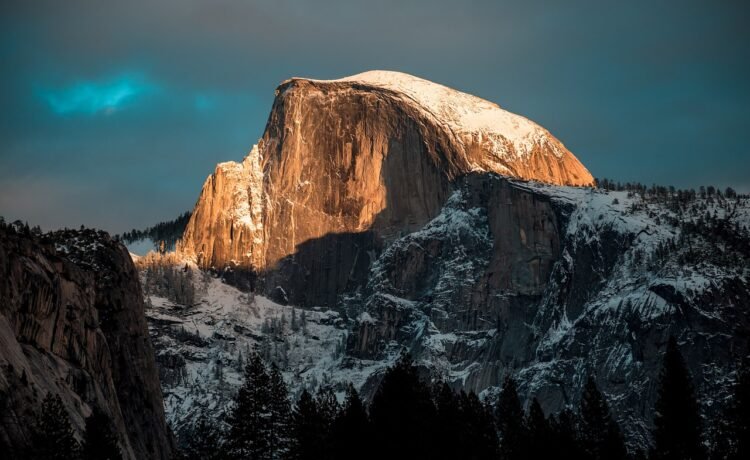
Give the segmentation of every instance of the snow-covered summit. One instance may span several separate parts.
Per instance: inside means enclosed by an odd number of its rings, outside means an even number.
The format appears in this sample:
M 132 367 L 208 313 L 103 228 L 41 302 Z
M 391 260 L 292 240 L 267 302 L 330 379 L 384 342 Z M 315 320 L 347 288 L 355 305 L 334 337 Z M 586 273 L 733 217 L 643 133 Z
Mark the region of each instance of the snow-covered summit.
M 280 84 L 263 136 L 244 161 L 221 163 L 206 181 L 179 248 L 202 267 L 240 266 L 258 271 L 281 269 L 277 262 L 299 252 L 299 245 L 333 234 L 358 233 L 371 228 L 382 239 L 420 227 L 435 216 L 459 178 L 485 172 L 516 179 L 571 186 L 589 186 L 594 179 L 584 165 L 545 129 L 488 101 L 407 74 L 376 71 L 332 81 L 293 79 Z M 323 294 L 322 284 L 316 294 Z M 316 260 L 324 254 L 307 259 Z
M 433 116 L 442 124 L 461 137 L 480 143 L 490 141 L 493 153 L 501 158 L 518 159 L 528 158 L 536 146 L 541 144 L 550 146 L 549 151 L 561 159 L 568 151 L 545 129 L 528 119 L 500 108 L 497 104 L 443 85 L 408 74 L 395 71 L 373 70 L 334 80 L 319 80 L 296 78 L 318 82 L 351 82 L 385 89 L 403 94 Z M 514 148 L 508 150 L 506 142 L 511 142 Z

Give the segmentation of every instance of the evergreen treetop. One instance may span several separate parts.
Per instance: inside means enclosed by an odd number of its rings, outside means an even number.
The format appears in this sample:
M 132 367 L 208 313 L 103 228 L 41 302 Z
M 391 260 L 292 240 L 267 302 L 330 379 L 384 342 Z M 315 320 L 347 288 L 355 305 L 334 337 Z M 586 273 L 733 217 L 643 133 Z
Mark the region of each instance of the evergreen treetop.
M 80 446 L 74 435 L 73 429 L 70 423 L 68 413 L 59 395 L 48 392 L 43 401 L 41 412 L 38 417 L 33 436 L 32 453 L 31 458 L 41 460 L 77 460 L 80 455 Z
M 119 440 L 110 417 L 102 411 L 99 407 L 95 406 L 90 416 L 86 418 L 84 439 L 81 448 L 83 460 L 120 460 L 122 456 L 119 444 Z
M 696 396 L 690 373 L 680 352 L 675 337 L 670 337 L 667 345 L 660 377 L 660 386 L 655 408 L 654 429 L 654 447 L 651 453 L 651 458 L 661 460 L 701 460 L 706 458 L 706 452 L 701 443 L 703 434 Z
M 500 434 L 500 450 L 502 458 L 510 460 L 517 459 L 522 459 L 526 457 L 526 427 L 524 421 L 524 414 L 518 394 L 516 382 L 512 377 L 508 376 L 505 380 L 499 396 L 495 411 L 497 427 Z
M 615 460 L 627 458 L 627 451 L 619 427 L 612 417 L 607 403 L 604 397 L 598 389 L 593 376 L 588 377 L 581 400 L 580 413 L 580 438 L 583 448 L 592 459 L 599 460 Z

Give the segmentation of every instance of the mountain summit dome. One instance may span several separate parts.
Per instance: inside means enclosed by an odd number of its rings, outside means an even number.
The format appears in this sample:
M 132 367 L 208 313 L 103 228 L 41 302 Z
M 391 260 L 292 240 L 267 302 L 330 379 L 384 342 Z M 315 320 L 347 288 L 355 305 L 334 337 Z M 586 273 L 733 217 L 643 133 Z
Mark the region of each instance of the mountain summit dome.
M 548 131 L 525 117 L 506 111 L 494 103 L 431 81 L 396 71 L 373 70 L 335 80 L 317 80 L 302 78 L 293 78 L 284 82 L 282 86 L 301 80 L 319 83 L 360 85 L 391 92 L 401 95 L 406 103 L 419 107 L 425 115 L 452 132 L 461 147 L 467 152 L 479 149 L 484 155 L 471 155 L 471 170 L 493 172 L 509 176 L 562 185 L 591 185 L 594 179 L 589 172 L 565 146 Z M 539 155 L 554 157 L 546 161 L 539 159 Z
M 374 245 L 380 248 L 402 233 L 417 230 L 438 215 L 464 175 L 491 174 L 558 185 L 591 185 L 594 180 L 584 166 L 548 131 L 524 117 L 507 112 L 491 102 L 407 74 L 385 71 L 372 71 L 337 80 L 289 79 L 279 86 L 263 136 L 243 161 L 221 163 L 206 181 L 181 243 L 180 249 L 203 266 L 220 268 L 229 265 L 245 267 L 265 277 L 287 265 L 305 276 L 318 268 L 338 280 L 318 279 L 321 291 L 335 296 L 339 289 L 326 283 L 347 283 L 346 270 L 358 270 L 348 265 L 368 263 L 363 248 Z M 333 253 L 325 239 L 337 235 L 350 235 L 336 240 L 337 248 Z M 335 274 L 325 267 L 335 266 Z

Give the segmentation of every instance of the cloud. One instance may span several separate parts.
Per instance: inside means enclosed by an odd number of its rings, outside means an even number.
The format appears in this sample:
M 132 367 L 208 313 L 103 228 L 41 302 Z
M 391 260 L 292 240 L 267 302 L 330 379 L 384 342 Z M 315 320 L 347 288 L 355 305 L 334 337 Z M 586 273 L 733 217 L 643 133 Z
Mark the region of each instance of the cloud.
M 105 81 L 93 81 L 85 80 L 77 81 L 72 84 L 59 89 L 41 89 L 36 92 L 43 99 L 51 110 L 57 115 L 80 114 L 91 115 L 102 114 L 109 115 L 132 103 L 140 96 L 147 92 L 155 91 L 155 86 L 142 77 L 130 75 L 121 75 L 115 78 Z

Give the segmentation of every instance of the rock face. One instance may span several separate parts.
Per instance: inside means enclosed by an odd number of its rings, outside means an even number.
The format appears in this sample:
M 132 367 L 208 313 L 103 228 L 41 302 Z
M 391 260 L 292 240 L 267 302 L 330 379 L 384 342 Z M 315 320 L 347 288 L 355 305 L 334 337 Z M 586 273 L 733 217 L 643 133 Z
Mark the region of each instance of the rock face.
M 554 184 L 587 185 L 593 182 L 592 176 L 570 152 L 548 132 L 527 119 L 502 110 L 495 104 L 415 77 L 394 72 L 370 72 L 335 81 L 293 79 L 280 84 L 263 138 L 242 163 L 222 163 L 207 180 L 179 248 L 203 267 L 239 266 L 263 275 L 266 288 L 295 286 L 307 295 L 293 299 L 306 304 L 327 303 L 363 274 L 361 267 L 370 263 L 371 252 L 399 235 L 418 229 L 438 214 L 455 187 L 455 179 L 473 172 L 493 172 L 516 178 L 531 179 Z
M 594 375 L 634 448 L 648 446 L 664 348 L 670 336 L 676 336 L 700 394 L 704 414 L 713 417 L 722 406 L 731 385 L 736 360 L 745 352 L 750 334 L 750 246 L 750 200 L 689 200 L 683 203 L 591 189 L 518 184 L 487 174 L 464 178 L 439 215 L 421 229 L 393 241 L 371 266 L 365 286 L 339 303 L 359 315 L 348 341 L 348 353 L 364 362 L 387 360 L 406 347 L 434 378 L 493 399 L 507 374 L 518 379 L 522 400 L 538 399 L 547 414 L 578 404 L 585 378 Z M 706 210 L 715 217 L 704 221 Z
M 746 347 L 750 329 L 750 234 L 750 200 L 702 196 L 689 192 L 604 191 L 588 187 L 592 176 L 554 137 L 537 125 L 485 101 L 414 77 L 388 72 L 372 72 L 334 81 L 290 80 L 280 86 L 263 138 L 242 163 L 224 163 L 206 182 L 179 249 L 202 267 L 234 267 L 234 280 L 250 277 L 256 291 L 294 306 L 336 313 L 346 327 L 345 354 L 320 357 L 315 367 L 342 385 L 353 379 L 366 396 L 376 385 L 383 368 L 405 350 L 412 353 L 426 374 L 492 400 L 507 375 L 517 377 L 524 402 L 537 397 L 548 414 L 579 403 L 583 383 L 593 374 L 629 437 L 632 447 L 647 448 L 663 350 L 671 334 L 677 338 L 700 393 L 705 415 L 720 409 L 733 377 L 733 361 Z M 206 342 L 217 356 L 233 345 L 230 331 Z M 318 384 L 304 376 L 307 364 L 283 369 L 296 377 L 298 388 Z M 192 352 L 175 349 L 170 335 L 160 341 L 173 356 Z M 178 391 L 188 394 L 191 383 L 180 382 Z M 206 328 L 226 327 L 222 321 L 210 321 Z M 262 335 L 249 341 L 264 343 Z
M 169 459 L 173 441 L 164 416 L 162 396 L 144 312 L 144 305 L 137 272 L 125 248 L 105 234 L 91 231 L 68 231 L 42 237 L 24 234 L 2 226 L 0 230 L 0 406 L 0 449 L 12 458 L 22 458 L 29 445 L 33 423 L 45 395 L 50 392 L 60 395 L 71 417 L 71 421 L 79 435 L 83 432 L 85 418 L 96 405 L 111 417 L 118 433 L 124 458 L 133 459 Z
M 516 377 L 523 402 L 537 398 L 547 414 L 578 405 L 586 377 L 593 374 L 633 448 L 648 448 L 663 352 L 670 336 L 675 336 L 692 374 L 704 415 L 714 417 L 723 408 L 733 382 L 736 359 L 747 351 L 750 321 L 750 198 L 702 197 L 683 191 L 672 195 L 544 185 L 511 181 L 491 173 L 474 173 L 454 180 L 453 190 L 436 216 L 421 227 L 377 246 L 369 233 L 338 235 L 310 241 L 326 259 L 300 259 L 287 270 L 305 290 L 290 284 L 286 296 L 292 306 L 273 305 L 259 295 L 249 302 L 246 295 L 213 277 L 197 305 L 182 305 L 152 296 L 154 307 L 150 312 L 172 423 L 188 436 L 194 412 L 227 406 L 233 386 L 241 381 L 239 356 L 254 346 L 279 365 L 294 393 L 324 384 L 343 390 L 351 381 L 365 397 L 371 397 L 385 368 L 407 349 L 428 378 L 474 392 L 492 403 L 506 375 Z M 329 288 L 334 294 L 310 303 L 324 307 L 305 310 L 310 319 L 307 333 L 299 326 L 262 327 L 300 315 L 299 303 Z M 369 248 L 365 262 L 354 261 L 355 252 L 339 251 L 347 242 Z M 338 265 L 355 268 L 351 277 L 329 278 Z M 217 363 L 221 363 L 222 378 L 215 377 Z
M 423 228 L 394 241 L 370 268 L 361 298 L 366 311 L 376 318 L 387 318 L 375 324 L 365 322 L 353 337 L 353 352 L 363 358 L 379 357 L 392 339 L 396 340 L 402 325 L 411 323 L 415 317 L 405 317 L 399 312 L 406 311 L 411 315 L 416 311 L 423 310 L 428 313 L 431 326 L 444 333 L 500 329 L 512 331 L 503 347 L 515 349 L 528 349 L 526 342 L 517 340 L 517 333 L 528 319 L 528 306 L 539 300 L 547 286 L 554 264 L 561 256 L 561 233 L 556 212 L 548 197 L 516 187 L 495 176 L 476 174 L 463 178 L 439 215 Z M 499 382 L 489 381 L 481 385 L 483 389 Z M 430 306 L 426 311 L 421 306 Z

